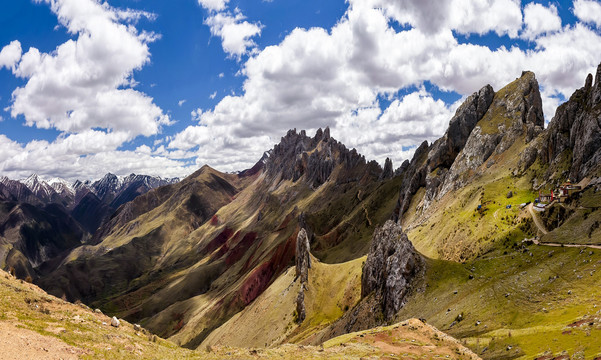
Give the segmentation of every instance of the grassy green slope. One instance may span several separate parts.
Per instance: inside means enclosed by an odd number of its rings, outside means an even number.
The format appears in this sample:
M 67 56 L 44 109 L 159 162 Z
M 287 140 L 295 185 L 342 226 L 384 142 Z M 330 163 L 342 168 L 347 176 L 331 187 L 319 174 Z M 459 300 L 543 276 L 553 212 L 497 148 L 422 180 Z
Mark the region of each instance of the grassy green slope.
M 478 259 L 461 264 L 440 260 L 429 260 L 427 274 L 421 285 L 423 291 L 416 291 L 396 318 L 420 317 L 461 340 L 484 358 L 520 358 L 529 359 L 547 352 L 557 354 L 566 351 L 571 355 L 583 355 L 588 358 L 601 354 L 601 344 L 593 340 L 601 336 L 601 324 L 599 313 L 601 309 L 601 290 L 598 286 L 601 280 L 597 267 L 601 264 L 601 250 L 553 247 L 531 245 L 523 248 L 499 248 Z M 583 326 L 569 326 L 584 319 Z

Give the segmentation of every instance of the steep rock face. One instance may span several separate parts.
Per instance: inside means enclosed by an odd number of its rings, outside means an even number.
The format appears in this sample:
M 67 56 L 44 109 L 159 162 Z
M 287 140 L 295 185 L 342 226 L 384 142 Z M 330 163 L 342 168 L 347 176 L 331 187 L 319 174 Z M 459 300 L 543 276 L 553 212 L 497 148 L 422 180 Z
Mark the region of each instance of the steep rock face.
M 544 124 L 541 99 L 537 80 L 533 72 L 523 72 L 521 77 L 508 85 L 495 94 L 493 102 L 484 116 L 478 123 L 471 133 L 463 149 L 452 165 L 441 187 L 438 198 L 453 190 L 462 187 L 469 178 L 474 175 L 479 167 L 483 164 L 494 154 L 500 154 L 509 149 L 520 136 L 525 135 L 527 143 L 541 132 Z
M 382 227 L 375 230 L 373 235 L 371 247 L 363 269 L 361 293 L 363 297 L 375 292 L 376 296 L 381 304 L 384 315 L 387 320 L 392 318 L 404 304 L 405 297 L 410 290 L 411 282 L 422 266 L 422 259 L 401 229 L 399 225 L 389 220 Z
M 10 179 L 6 177 L 0 177 L 0 182 L 3 186 L 3 191 L 5 200 L 8 200 L 20 202 L 27 202 L 33 204 L 38 204 L 41 202 L 30 189 L 24 184 L 18 181 Z
M 457 110 L 454 116 L 449 122 L 449 126 L 444 136 L 435 142 L 432 147 L 428 156 L 430 168 L 435 169 L 441 166 L 447 169 L 451 167 L 455 159 L 466 143 L 473 129 L 487 111 L 494 97 L 494 89 L 489 85 L 487 85 L 470 96 L 465 101 Z
M 565 171 L 560 176 L 569 178 L 576 182 L 589 175 L 593 175 L 601 163 L 601 63 L 597 69 L 594 82 L 591 74 L 588 75 L 583 88 L 576 90 L 567 102 L 558 107 L 555 115 L 551 121 L 543 138 L 539 156 L 543 164 L 554 165 L 558 166 L 560 171 Z M 568 166 L 562 166 L 562 162 Z
M 403 174 L 404 178 L 400 193 L 398 205 L 393 218 L 397 221 L 408 208 L 413 197 L 419 188 L 426 187 L 426 192 L 425 196 L 426 206 L 438 195 L 439 189 L 459 153 L 464 147 L 473 129 L 487 111 L 494 97 L 494 91 L 490 85 L 486 85 L 466 99 L 463 104 L 459 107 L 451 120 L 445 135 L 430 146 L 425 141 L 418 147 L 411 162 L 405 162 L 397 172 Z
M 89 190 L 78 199 L 77 204 L 70 212 L 70 215 L 76 220 L 92 235 L 107 217 L 113 212 L 113 209 L 103 202 L 94 194 Z

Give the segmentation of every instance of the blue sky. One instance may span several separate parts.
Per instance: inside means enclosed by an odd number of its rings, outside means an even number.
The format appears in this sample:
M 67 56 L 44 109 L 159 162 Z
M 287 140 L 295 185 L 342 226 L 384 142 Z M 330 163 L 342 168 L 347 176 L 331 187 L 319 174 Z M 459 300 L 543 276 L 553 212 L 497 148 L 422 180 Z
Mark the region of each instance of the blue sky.
M 240 170 L 251 165 L 290 128 L 313 130 L 330 125 L 333 136 L 375 160 L 393 159 L 395 166 L 410 156 L 416 144 L 441 136 L 461 99 L 489 83 L 497 90 L 526 69 L 534 70 L 540 83 L 547 121 L 551 119 L 556 106 L 568 96 L 601 61 L 601 4 L 594 0 L 521 2 L 510 0 L 471 1 L 363 0 L 338 1 L 296 0 L 176 0 L 109 0 L 103 3 L 91 0 L 4 1 L 0 8 L 0 174 L 19 179 L 35 172 L 47 177 L 94 179 L 109 171 L 123 176 L 132 172 L 166 176 L 184 176 L 206 163 L 224 171 Z

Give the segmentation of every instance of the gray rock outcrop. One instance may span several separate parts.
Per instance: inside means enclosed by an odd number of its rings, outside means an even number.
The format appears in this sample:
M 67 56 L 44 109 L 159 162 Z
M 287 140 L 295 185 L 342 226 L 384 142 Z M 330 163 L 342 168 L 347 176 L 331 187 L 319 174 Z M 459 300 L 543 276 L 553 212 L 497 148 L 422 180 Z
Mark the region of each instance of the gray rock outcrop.
M 306 230 L 302 228 L 297 235 L 296 248 L 296 258 L 295 256 L 296 267 L 295 280 L 299 278 L 300 284 L 300 289 L 296 301 L 297 323 L 302 323 L 306 317 L 306 313 L 304 301 L 304 292 L 307 288 L 308 282 L 308 274 L 311 267 L 310 246 Z
M 310 246 L 309 241 L 306 230 L 303 227 L 299 232 L 297 237 L 296 244 L 296 278 L 300 278 L 301 284 L 306 284 L 308 280 L 308 271 L 311 267 L 310 250 Z
M 362 298 L 374 293 L 382 307 L 383 314 L 387 320 L 391 319 L 401 308 L 404 304 L 405 298 L 411 287 L 412 282 L 419 270 L 423 265 L 421 257 L 416 251 L 406 235 L 397 224 L 389 220 L 382 227 L 378 228 L 374 232 L 370 249 L 363 270 L 361 284 Z

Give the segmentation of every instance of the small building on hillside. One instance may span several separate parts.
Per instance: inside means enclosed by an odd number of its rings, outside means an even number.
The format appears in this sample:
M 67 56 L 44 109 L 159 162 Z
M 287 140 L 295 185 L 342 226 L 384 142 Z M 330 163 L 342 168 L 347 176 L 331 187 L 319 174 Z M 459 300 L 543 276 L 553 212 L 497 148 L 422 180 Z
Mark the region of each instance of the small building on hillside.
M 547 194 L 545 194 L 539 191 L 539 193 L 538 202 L 543 203 L 549 203 L 553 202 L 556 198 L 556 197 L 553 191 Z
M 581 186 L 572 184 L 570 180 L 568 180 L 564 183 L 563 183 L 559 189 L 560 197 L 564 198 L 565 197 L 566 198 L 577 192 L 581 191 Z

